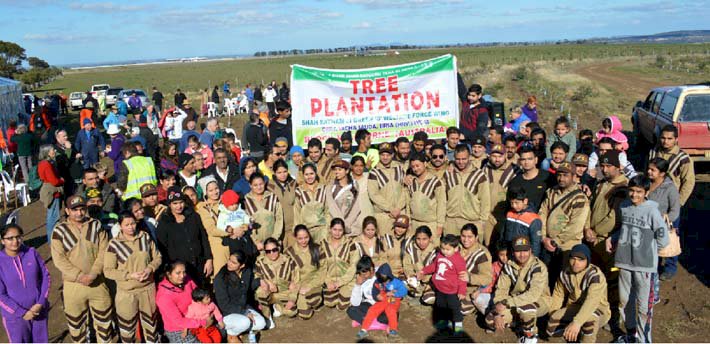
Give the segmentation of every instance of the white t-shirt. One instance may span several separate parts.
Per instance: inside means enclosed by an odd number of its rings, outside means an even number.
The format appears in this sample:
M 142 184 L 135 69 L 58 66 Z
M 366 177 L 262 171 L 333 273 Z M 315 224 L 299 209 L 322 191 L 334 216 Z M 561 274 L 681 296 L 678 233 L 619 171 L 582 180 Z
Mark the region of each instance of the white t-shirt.
M 276 91 L 272 88 L 273 89 L 268 89 L 268 88 L 264 91 L 263 95 L 265 102 L 274 102 L 274 99 L 277 95 Z
M 183 122 L 188 115 L 183 111 L 178 109 L 178 116 L 174 117 L 170 117 L 166 118 L 165 126 L 167 134 L 169 139 L 174 140 L 178 140 L 182 138 L 183 132 Z
M 374 305 L 376 302 L 373 297 L 372 292 L 373 285 L 377 277 L 374 276 L 369 279 L 365 281 L 360 285 L 355 284 L 351 293 L 350 302 L 352 306 L 359 306 L 363 301 L 372 305 Z

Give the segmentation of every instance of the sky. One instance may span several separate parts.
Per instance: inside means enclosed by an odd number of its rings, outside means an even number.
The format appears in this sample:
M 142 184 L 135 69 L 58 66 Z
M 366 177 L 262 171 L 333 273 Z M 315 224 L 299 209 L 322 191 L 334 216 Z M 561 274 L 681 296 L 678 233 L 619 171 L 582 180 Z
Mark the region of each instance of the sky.
M 557 40 L 660 33 L 669 31 L 709 29 L 710 0 L 676 1 L 605 0 L 591 1 L 566 1 L 552 0 L 518 1 L 424 0 L 245 0 L 200 1 L 174 0 L 169 1 L 117 0 L 98 1 L 58 0 L 0 0 L 0 40 L 15 42 L 26 49 L 27 56 L 38 56 L 53 65 L 111 62 L 146 59 L 225 55 L 250 55 L 259 51 L 341 47 L 392 42 L 423 45 L 434 44 Z

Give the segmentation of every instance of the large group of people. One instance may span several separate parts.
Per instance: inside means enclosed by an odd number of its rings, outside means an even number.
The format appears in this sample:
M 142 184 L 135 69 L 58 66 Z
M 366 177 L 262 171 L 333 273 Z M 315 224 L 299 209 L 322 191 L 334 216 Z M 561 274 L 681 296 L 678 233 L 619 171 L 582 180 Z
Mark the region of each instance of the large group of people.
M 651 342 L 652 312 L 662 281 L 673 279 L 679 259 L 668 252 L 678 241 L 680 210 L 694 189 L 693 162 L 677 145 L 679 131 L 673 126 L 662 127 L 661 138 L 647 160 L 633 165 L 626 151 L 630 148 L 617 117 L 604 118 L 599 131 L 581 130 L 576 138 L 566 117 L 556 119 L 551 134 L 538 125 L 537 98 L 512 109 L 507 125 L 496 124 L 477 84 L 462 90 L 461 127 L 448 128 L 444 140 L 433 140 L 423 131 L 376 145 L 365 128 L 322 141 L 314 137 L 303 148 L 293 142 L 289 99 L 267 94 L 266 107 L 250 103 L 249 124 L 238 134 L 210 117 L 201 129 L 197 126 L 200 116 L 180 92 L 173 107 L 142 107 L 120 115 L 110 110 L 102 124 L 90 105 L 81 112 L 80 129 L 72 141 L 51 114 L 42 129 L 28 130 L 25 123 L 14 126 L 12 138 L 24 177 L 34 168 L 41 182 L 39 197 L 45 210 L 52 262 L 61 274 L 63 308 L 71 341 L 222 342 L 256 341 L 259 333 L 277 327 L 279 316 L 309 319 L 323 306 L 347 312 L 361 340 L 377 329 L 397 337 L 400 306 L 432 307 L 436 330 L 461 336 L 464 317 L 479 317 L 487 331 L 515 330 L 523 342 L 537 342 L 539 318 L 546 319 L 544 336 L 562 336 L 568 341 L 594 342 L 601 327 L 608 323 L 619 341 Z M 12 224 L 1 230 L 0 309 L 11 342 L 47 342 L 50 280 L 44 258 L 23 243 L 23 228 Z M 229 85 L 224 83 L 223 96 L 230 93 Z

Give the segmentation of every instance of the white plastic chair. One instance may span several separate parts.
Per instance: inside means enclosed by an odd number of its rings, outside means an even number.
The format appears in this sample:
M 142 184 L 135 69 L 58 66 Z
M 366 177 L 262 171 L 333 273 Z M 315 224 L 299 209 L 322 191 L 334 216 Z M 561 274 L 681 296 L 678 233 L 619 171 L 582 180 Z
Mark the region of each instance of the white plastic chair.
M 213 102 L 208 102 L 207 104 L 208 106 L 207 118 L 213 117 L 217 117 L 217 104 Z
M 28 189 L 26 183 L 15 183 L 7 171 L 1 171 L 3 186 L 3 192 L 6 204 L 9 202 L 9 196 L 11 192 L 15 192 L 15 205 L 17 208 L 17 202 L 18 198 L 22 198 L 23 206 L 27 206 L 29 204 L 30 200 Z
M 237 102 L 236 104 L 236 99 L 232 99 L 226 98 L 225 101 L 225 106 L 224 111 L 226 115 L 230 117 L 234 115 L 236 115 L 236 108 Z

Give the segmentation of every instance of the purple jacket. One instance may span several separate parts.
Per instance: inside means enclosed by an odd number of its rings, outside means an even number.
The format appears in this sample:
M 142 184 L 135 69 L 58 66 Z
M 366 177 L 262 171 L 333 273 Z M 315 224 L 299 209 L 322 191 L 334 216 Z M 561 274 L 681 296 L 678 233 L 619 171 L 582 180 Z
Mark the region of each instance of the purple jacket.
M 522 106 L 523 114 L 527 116 L 532 122 L 537 122 L 538 118 L 537 107 L 533 108 L 531 108 L 526 104 Z
M 128 100 L 128 106 L 134 109 L 138 109 L 142 108 L 142 102 L 140 98 L 141 97 L 135 96 L 137 97 L 130 96 Z
M 126 141 L 126 137 L 119 133 L 111 142 L 111 150 L 108 154 L 108 157 L 114 161 L 114 172 L 117 176 L 122 168 L 123 155 L 121 153 L 121 149 L 123 145 Z
M 44 312 L 49 309 L 48 299 L 48 295 L 50 288 L 50 274 L 42 258 L 35 249 L 23 245 L 17 257 L 9 257 L 3 250 L 0 250 L 0 308 L 3 318 L 8 319 L 12 319 L 21 318 L 34 304 L 42 304 Z

